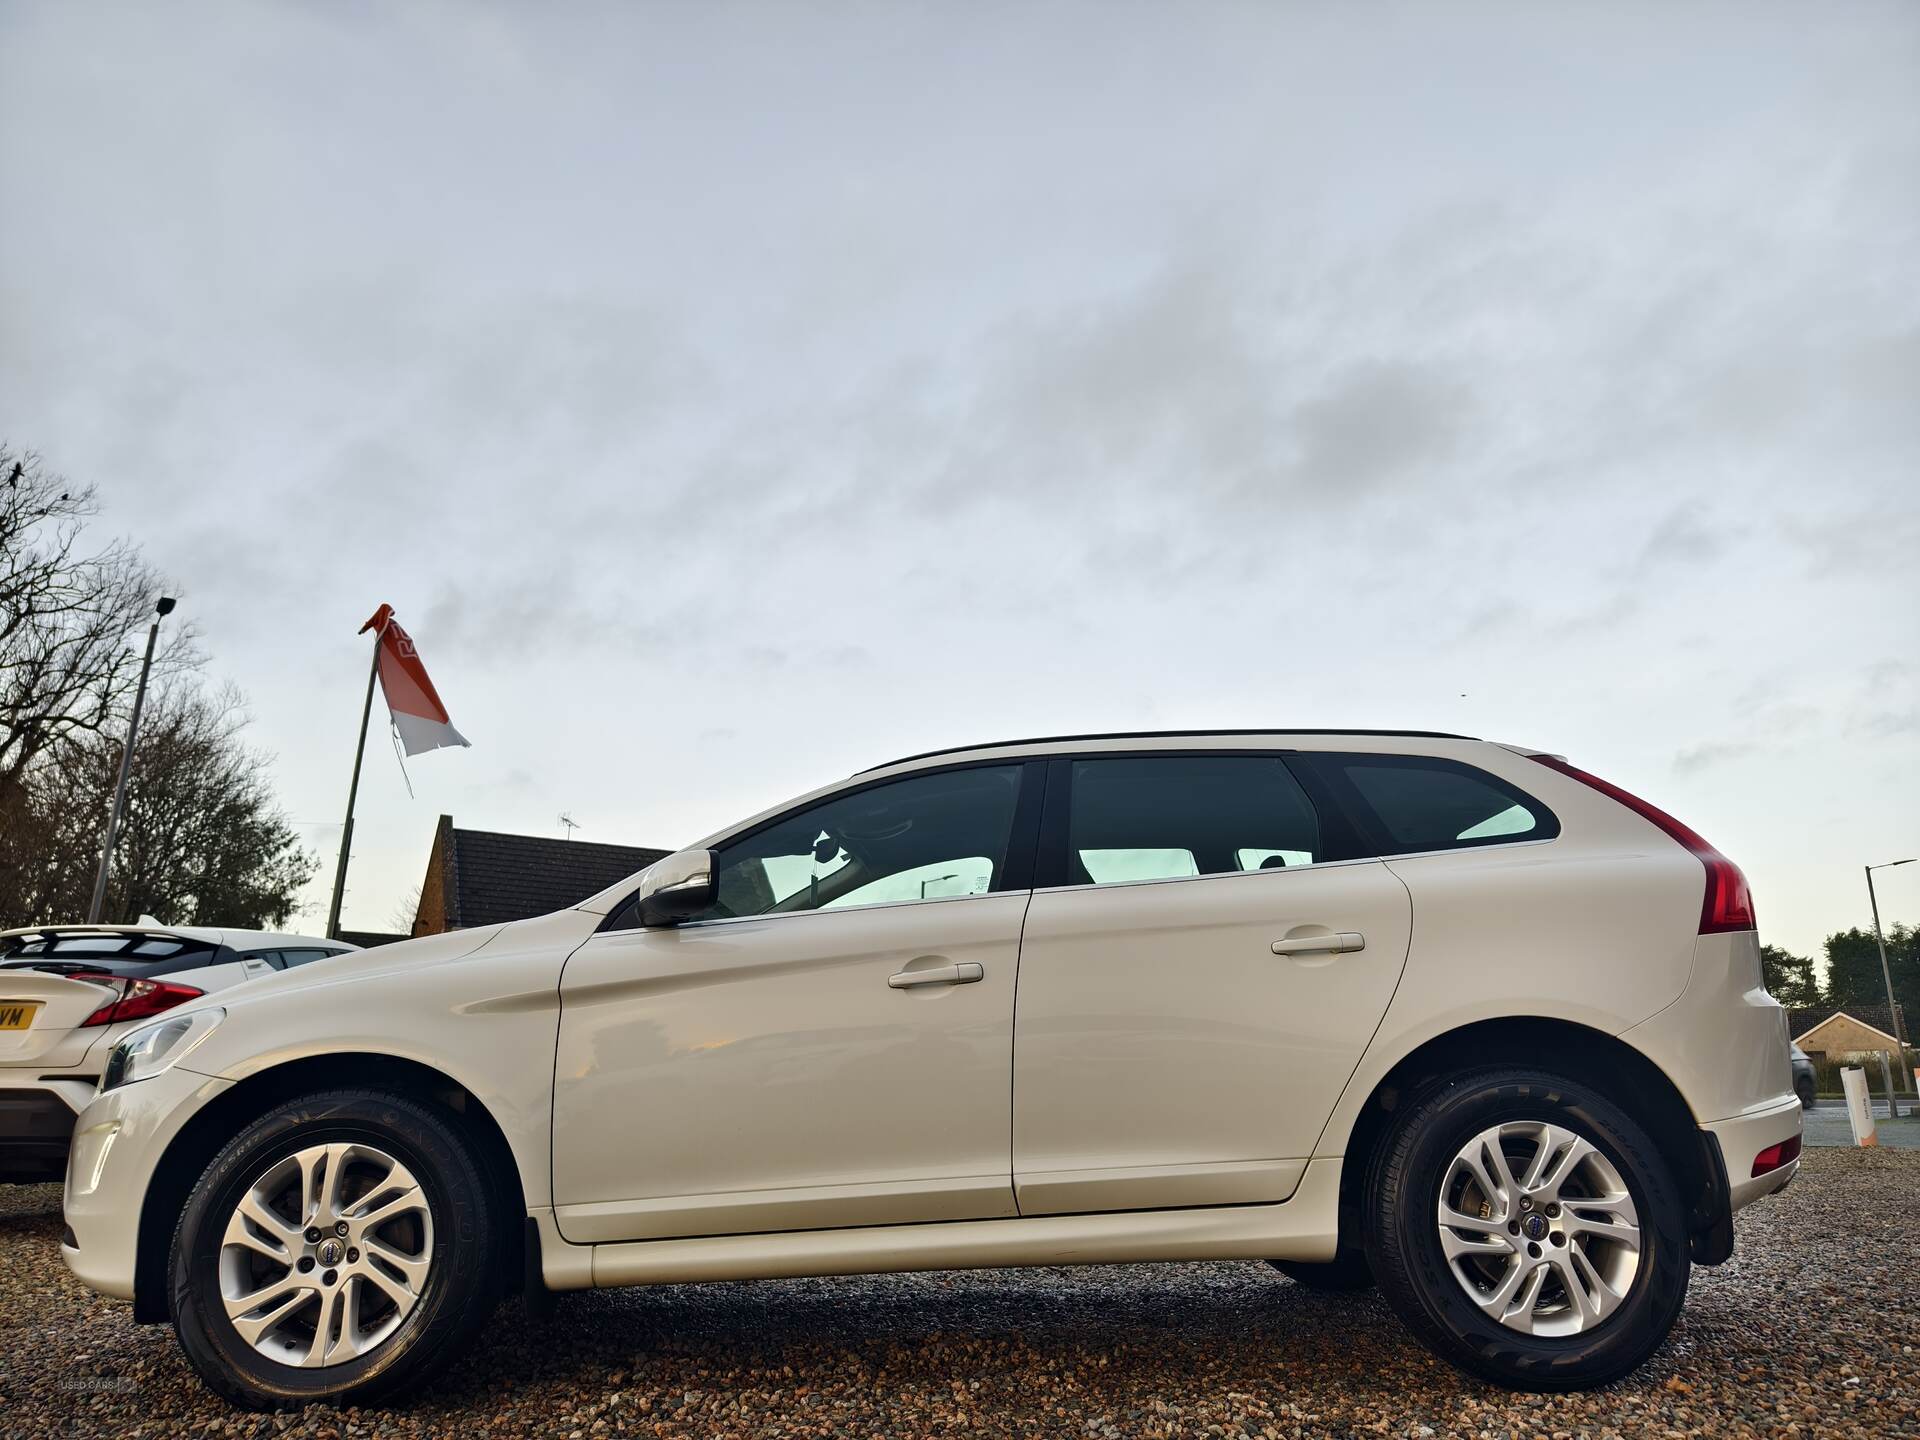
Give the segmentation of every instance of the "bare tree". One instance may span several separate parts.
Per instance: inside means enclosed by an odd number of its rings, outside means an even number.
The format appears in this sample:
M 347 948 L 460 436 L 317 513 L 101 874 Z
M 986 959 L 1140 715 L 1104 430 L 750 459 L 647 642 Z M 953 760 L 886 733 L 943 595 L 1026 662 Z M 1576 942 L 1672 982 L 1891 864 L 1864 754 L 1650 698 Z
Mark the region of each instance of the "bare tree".
M 265 759 L 240 740 L 246 721 L 236 691 L 208 692 L 186 681 L 152 695 L 133 753 L 126 810 L 116 842 L 106 915 L 127 921 L 148 912 L 170 923 L 274 928 L 285 924 L 296 908 L 298 892 L 318 868 L 267 790 Z M 43 762 L 30 771 L 0 846 L 0 925 L 63 919 L 85 913 L 120 757 L 120 736 L 105 732 L 85 735 L 63 751 L 58 763 Z
M 417 918 L 422 894 L 421 885 L 415 884 L 400 902 L 395 905 L 388 918 L 388 922 L 393 931 L 403 935 L 412 935 Z
M 114 723 L 136 683 L 140 656 L 127 641 L 150 621 L 163 581 L 128 542 L 116 539 L 95 550 L 83 545 L 83 530 L 98 508 L 93 487 L 73 485 L 45 468 L 36 453 L 15 451 L 0 441 L 0 817 L 39 757 L 88 735 L 97 735 Z M 155 676 L 163 679 L 200 663 L 192 628 L 174 627 L 155 663 Z

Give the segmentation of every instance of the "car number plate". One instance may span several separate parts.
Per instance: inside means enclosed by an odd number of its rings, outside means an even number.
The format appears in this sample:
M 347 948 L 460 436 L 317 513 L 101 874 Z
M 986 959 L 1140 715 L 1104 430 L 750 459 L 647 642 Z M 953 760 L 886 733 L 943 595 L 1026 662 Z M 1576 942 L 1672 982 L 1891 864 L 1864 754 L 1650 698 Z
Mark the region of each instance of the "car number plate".
M 38 1002 L 26 1003 L 0 1001 L 0 1031 L 10 1031 L 25 1030 L 31 1026 L 35 1014 L 40 1007 Z

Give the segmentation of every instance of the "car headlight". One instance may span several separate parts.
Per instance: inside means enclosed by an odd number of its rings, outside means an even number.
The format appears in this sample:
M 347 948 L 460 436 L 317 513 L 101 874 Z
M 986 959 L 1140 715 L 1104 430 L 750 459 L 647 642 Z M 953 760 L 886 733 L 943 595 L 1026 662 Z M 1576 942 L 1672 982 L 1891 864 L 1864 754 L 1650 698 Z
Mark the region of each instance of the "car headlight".
M 165 1019 L 129 1033 L 113 1046 L 109 1053 L 99 1085 L 100 1093 L 162 1073 L 187 1055 L 208 1037 L 224 1018 L 224 1008 L 209 1008 Z

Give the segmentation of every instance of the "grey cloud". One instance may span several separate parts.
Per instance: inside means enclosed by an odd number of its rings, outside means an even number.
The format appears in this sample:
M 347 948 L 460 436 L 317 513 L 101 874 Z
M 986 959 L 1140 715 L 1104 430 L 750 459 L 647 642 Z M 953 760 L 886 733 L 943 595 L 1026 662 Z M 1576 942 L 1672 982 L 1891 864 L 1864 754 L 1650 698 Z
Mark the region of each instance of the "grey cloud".
M 1613 631 L 1635 617 L 1642 610 L 1643 602 L 1638 594 L 1622 590 L 1599 604 L 1592 604 L 1548 622 L 1546 632 L 1556 639 L 1570 639 Z
M 1717 560 L 1727 549 L 1730 537 L 1739 533 L 1739 528 L 1717 523 L 1701 502 L 1690 501 L 1671 510 L 1652 527 L 1632 563 L 1631 570 L 1636 578 L 1645 580 L 1657 572 L 1672 566 L 1700 566 Z
M 1512 631 L 1525 617 L 1527 612 L 1511 599 L 1496 599 L 1481 604 L 1467 612 L 1460 622 L 1459 633 L 1462 639 L 1481 639 Z
M 1920 667 L 1913 662 L 1895 658 L 1883 658 L 1865 667 L 1859 678 L 1854 700 L 1848 712 L 1846 724 L 1849 734 L 1877 741 L 1900 740 L 1920 734 Z
M 633 592 L 627 602 L 585 584 L 579 573 L 553 568 L 538 572 L 510 560 L 486 566 L 487 575 L 479 580 L 442 582 L 417 620 L 396 602 L 399 617 L 432 660 L 443 654 L 452 659 L 496 665 L 546 657 L 561 662 L 584 651 L 638 669 L 682 648 L 716 644 L 723 632 L 710 607 L 653 592 Z
M 1915 556 L 1920 553 L 1920 508 L 1896 491 L 1871 509 L 1830 503 L 1822 507 L 1809 499 L 1794 505 L 1791 511 L 1777 522 L 1782 539 L 1799 554 L 1808 575 L 1817 579 L 1830 579 L 1859 574 L 1867 570 L 1915 571 Z M 1913 493 L 1920 496 L 1920 482 L 1916 482 Z
M 1310 489 L 1365 491 L 1451 460 L 1470 417 L 1471 399 L 1464 386 L 1429 369 L 1403 361 L 1371 361 L 1351 367 L 1295 411 L 1293 419 L 1301 449 L 1292 473 Z
M 1249 335 L 1244 296 L 1235 291 L 1231 278 L 1180 263 L 1122 295 L 1073 313 L 1029 320 L 993 336 L 981 357 L 986 381 L 967 412 L 968 424 L 983 445 L 986 463 L 1069 489 L 1124 481 L 1145 468 L 1186 473 L 1195 484 L 1214 484 L 1243 475 L 1269 445 L 1279 376 L 1272 374 Z
M 1858 712 L 1851 719 L 1850 726 L 1855 732 L 1876 739 L 1893 739 L 1920 734 L 1920 706 L 1903 710 L 1881 709 Z
M 1753 754 L 1757 748 L 1749 742 L 1713 742 L 1690 747 L 1679 752 L 1674 758 L 1673 769 L 1681 775 L 1695 775 L 1710 768 L 1726 764 Z
M 1793 741 L 1817 732 L 1826 714 L 1821 707 L 1809 704 L 1781 703 L 1764 703 L 1752 712 L 1751 730 L 1770 742 Z

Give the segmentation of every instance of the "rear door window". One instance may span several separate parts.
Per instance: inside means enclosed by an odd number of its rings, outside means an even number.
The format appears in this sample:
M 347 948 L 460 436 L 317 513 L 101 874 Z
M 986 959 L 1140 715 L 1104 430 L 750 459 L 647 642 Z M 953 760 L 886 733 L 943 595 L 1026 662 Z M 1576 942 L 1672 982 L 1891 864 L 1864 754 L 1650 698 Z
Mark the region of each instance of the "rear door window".
M 1321 754 L 1309 758 L 1333 787 L 1348 798 L 1381 854 L 1404 854 L 1549 839 L 1560 833 L 1557 819 L 1537 800 L 1476 766 L 1436 757 L 1389 755 Z
M 1072 760 L 1067 846 L 1067 882 L 1073 884 L 1108 884 L 1234 873 L 1309 864 L 1325 857 L 1318 814 L 1284 762 L 1275 755 L 1230 755 L 1114 757 Z

